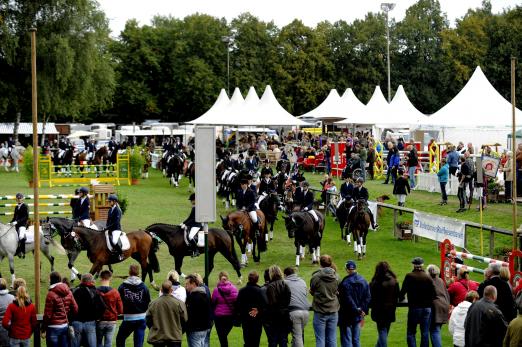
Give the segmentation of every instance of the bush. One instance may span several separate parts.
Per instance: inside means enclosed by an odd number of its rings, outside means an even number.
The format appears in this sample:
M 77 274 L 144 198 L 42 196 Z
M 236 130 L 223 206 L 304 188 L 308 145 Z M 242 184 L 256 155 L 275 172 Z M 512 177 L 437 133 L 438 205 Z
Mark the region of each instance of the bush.
M 136 147 L 131 150 L 129 157 L 130 163 L 130 168 L 131 178 L 134 179 L 139 179 L 141 176 L 141 172 L 143 168 L 145 161 L 138 147 Z
M 28 182 L 33 181 L 33 173 L 34 175 L 33 164 L 34 159 L 33 154 L 33 148 L 32 146 L 28 146 L 24 152 L 23 157 L 23 173 L 27 181 Z
M 129 202 L 127 196 L 125 195 L 121 192 L 117 192 L 119 202 L 118 200 L 118 203 L 120 208 L 122 212 L 124 215 L 128 207 Z

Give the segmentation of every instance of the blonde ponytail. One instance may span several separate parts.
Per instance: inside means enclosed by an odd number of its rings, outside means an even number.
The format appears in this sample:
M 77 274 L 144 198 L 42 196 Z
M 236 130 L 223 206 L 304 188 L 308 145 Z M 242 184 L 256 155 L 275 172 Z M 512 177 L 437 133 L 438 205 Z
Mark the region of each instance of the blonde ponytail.
M 19 307 L 24 308 L 25 308 L 26 303 L 28 302 L 30 298 L 25 286 L 21 286 L 17 288 L 16 295 L 16 300 L 18 304 Z

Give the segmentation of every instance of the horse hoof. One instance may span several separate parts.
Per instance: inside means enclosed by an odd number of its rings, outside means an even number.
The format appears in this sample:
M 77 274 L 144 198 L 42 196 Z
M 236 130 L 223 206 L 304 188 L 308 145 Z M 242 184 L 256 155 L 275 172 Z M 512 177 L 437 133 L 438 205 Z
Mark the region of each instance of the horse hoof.
M 156 283 L 152 282 L 151 285 L 154 290 L 159 291 L 160 288 L 159 287 Z
M 358 258 L 358 260 L 362 260 L 362 257 L 359 253 Z
M 244 264 L 240 264 L 240 268 L 244 268 L 248 265 L 246 263 Z

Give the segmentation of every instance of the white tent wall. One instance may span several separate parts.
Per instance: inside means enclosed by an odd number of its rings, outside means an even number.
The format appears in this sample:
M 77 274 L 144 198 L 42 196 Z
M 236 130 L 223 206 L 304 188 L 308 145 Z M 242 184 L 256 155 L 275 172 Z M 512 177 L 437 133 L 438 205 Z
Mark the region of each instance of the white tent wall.
M 511 128 L 507 127 L 501 127 L 497 128 L 445 128 L 439 132 L 439 142 L 449 142 L 456 145 L 460 140 L 466 144 L 471 142 L 475 149 L 480 149 L 481 145 L 499 143 L 502 147 L 506 148 L 507 144 L 507 138 L 508 134 L 511 134 Z

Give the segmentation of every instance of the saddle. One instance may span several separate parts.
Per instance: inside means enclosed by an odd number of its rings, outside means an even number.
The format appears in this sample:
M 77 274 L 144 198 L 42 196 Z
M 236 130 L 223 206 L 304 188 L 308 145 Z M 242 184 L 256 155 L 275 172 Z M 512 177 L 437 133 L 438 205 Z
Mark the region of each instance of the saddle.
M 121 249 L 123 251 L 130 249 L 130 243 L 126 233 L 123 232 L 119 230 L 112 231 L 114 244 L 117 244 Z M 111 253 L 112 252 L 114 251 L 112 244 L 109 239 L 109 232 L 110 231 L 106 230 L 105 235 L 107 247 Z

